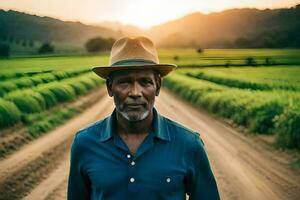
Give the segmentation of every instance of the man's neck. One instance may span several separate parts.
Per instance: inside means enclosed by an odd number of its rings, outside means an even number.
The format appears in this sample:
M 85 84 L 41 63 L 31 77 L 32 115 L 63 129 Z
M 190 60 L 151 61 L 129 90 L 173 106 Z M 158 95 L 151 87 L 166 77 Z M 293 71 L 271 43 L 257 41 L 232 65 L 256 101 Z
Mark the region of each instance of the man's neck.
M 153 112 L 152 109 L 148 116 L 144 119 L 139 121 L 133 122 L 129 121 L 123 117 L 120 113 L 116 112 L 117 124 L 117 129 L 119 134 L 122 135 L 142 135 L 146 134 L 150 131 L 152 123 L 153 117 Z

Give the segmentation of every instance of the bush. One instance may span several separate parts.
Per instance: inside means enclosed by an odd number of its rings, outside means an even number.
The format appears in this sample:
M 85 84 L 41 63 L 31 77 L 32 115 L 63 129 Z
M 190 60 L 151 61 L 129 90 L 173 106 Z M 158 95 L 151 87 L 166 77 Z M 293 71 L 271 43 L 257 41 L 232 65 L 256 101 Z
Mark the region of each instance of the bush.
M 73 88 L 69 85 L 65 83 L 57 82 L 53 83 L 49 83 L 46 88 L 52 92 L 55 96 L 58 101 L 59 102 L 63 102 L 75 99 L 75 92 Z
M 17 86 L 19 89 L 24 88 L 30 87 L 35 85 L 34 84 L 34 83 L 30 78 L 26 77 L 22 77 L 24 78 L 20 78 L 18 79 L 13 81 Z
M 203 50 L 200 46 L 197 50 L 198 55 L 199 54 L 202 54 L 204 52 L 204 48 Z
M 284 112 L 280 115 L 275 118 L 274 119 L 277 134 L 276 137 L 276 142 L 279 146 L 283 147 L 294 148 L 300 148 L 300 107 L 298 104 L 297 106 L 293 106 L 286 108 Z
M 0 44 L 0 58 L 8 58 L 10 55 L 10 49 L 9 45 L 4 44 Z
M 247 57 L 245 61 L 245 64 L 249 66 L 256 66 L 257 64 L 254 58 L 252 57 Z
M 175 55 L 174 57 L 173 55 L 173 60 L 177 61 L 181 58 L 179 56 Z
M 68 73 L 64 71 L 55 71 L 51 73 L 56 77 L 57 80 L 63 80 L 63 79 L 71 77 L 71 74 Z
M 6 82 L 1 82 L 0 85 L 0 96 L 4 96 L 5 94 L 9 92 L 17 89 L 18 88 L 15 83 L 8 81 Z
M 3 99 L 0 99 L 0 128 L 8 127 L 20 121 L 21 115 L 20 111 L 19 110 L 14 103 L 7 101 Z
M 96 37 L 87 41 L 87 43 L 85 45 L 87 51 L 90 52 L 94 52 L 105 51 L 110 50 L 112 46 L 115 41 L 113 38 L 109 38 L 107 39 L 100 37 Z
M 28 90 L 26 91 L 16 91 L 8 94 L 4 96 L 5 99 L 13 102 L 17 106 L 19 110 L 25 113 L 32 113 L 39 112 L 46 109 L 46 104 L 44 99 L 42 95 L 32 90 Z
M 253 115 L 254 116 L 250 117 L 250 123 L 249 127 L 251 131 L 261 133 L 272 133 L 272 131 L 275 131 L 274 128 L 275 125 L 273 120 L 275 116 L 280 115 L 283 111 L 283 107 L 284 105 L 278 101 L 275 100 L 270 102 L 266 101 L 262 105 L 258 105 L 254 110 L 253 108 Z
M 54 53 L 54 48 L 50 43 L 46 42 L 42 44 L 38 50 L 38 53 L 41 54 L 45 54 Z
M 45 88 L 42 86 L 43 87 L 38 87 L 33 90 L 41 94 L 43 97 L 45 101 L 46 110 L 47 109 L 49 109 L 56 105 L 58 102 L 58 101 L 55 96 L 54 93 L 49 90 L 50 89 Z
M 68 82 L 67 82 L 74 90 L 77 96 L 81 95 L 86 94 L 88 90 L 83 83 L 80 82 L 70 81 Z

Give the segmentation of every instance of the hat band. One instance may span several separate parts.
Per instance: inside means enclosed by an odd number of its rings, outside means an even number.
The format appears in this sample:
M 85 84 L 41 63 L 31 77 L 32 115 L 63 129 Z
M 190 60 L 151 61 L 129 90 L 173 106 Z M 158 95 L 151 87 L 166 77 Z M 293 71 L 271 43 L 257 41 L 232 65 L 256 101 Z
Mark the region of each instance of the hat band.
M 126 60 L 122 60 L 115 63 L 111 65 L 112 67 L 115 66 L 124 66 L 139 65 L 149 65 L 158 64 L 150 60 L 138 59 L 128 59 Z

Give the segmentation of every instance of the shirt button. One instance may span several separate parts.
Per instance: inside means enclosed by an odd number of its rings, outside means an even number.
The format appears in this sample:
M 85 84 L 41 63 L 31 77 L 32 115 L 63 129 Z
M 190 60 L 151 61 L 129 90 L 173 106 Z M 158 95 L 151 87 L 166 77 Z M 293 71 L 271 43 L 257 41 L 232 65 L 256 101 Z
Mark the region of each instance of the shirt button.
M 166 182 L 170 183 L 172 181 L 170 180 L 172 179 L 168 178 L 167 177 Z
M 127 154 L 127 158 L 131 158 L 131 155 L 129 154 Z
M 132 183 L 136 180 L 134 178 L 130 178 L 130 182 Z
M 134 166 L 135 164 L 134 160 L 133 162 L 132 160 L 131 165 Z

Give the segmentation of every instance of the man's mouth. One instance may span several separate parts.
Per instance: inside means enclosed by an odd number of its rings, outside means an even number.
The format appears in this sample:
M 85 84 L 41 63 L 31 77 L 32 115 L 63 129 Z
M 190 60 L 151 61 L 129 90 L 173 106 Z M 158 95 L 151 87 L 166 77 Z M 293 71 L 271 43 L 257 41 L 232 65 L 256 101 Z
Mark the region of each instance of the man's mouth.
M 135 103 L 131 104 L 126 104 L 127 107 L 134 108 L 139 108 L 144 106 L 145 104 L 138 103 Z

